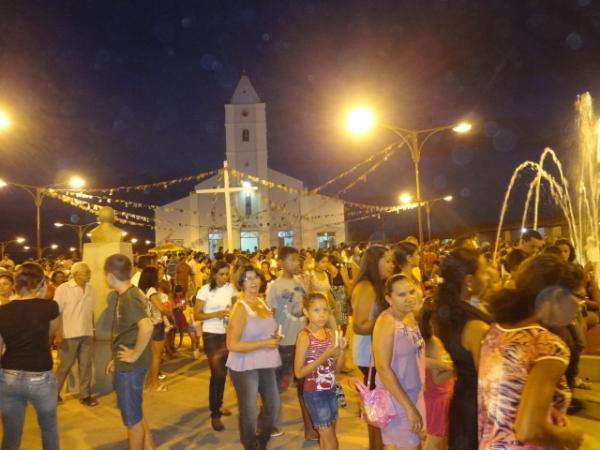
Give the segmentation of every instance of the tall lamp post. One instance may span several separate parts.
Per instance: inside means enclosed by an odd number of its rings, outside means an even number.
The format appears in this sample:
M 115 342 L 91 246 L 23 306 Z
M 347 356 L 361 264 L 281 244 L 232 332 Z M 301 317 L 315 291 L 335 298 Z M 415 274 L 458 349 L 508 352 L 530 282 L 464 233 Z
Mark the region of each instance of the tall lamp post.
M 432 237 L 431 230 L 431 222 L 430 218 L 431 210 L 432 206 L 436 203 L 443 200 L 444 201 L 449 202 L 453 200 L 453 196 L 447 195 L 448 196 L 440 197 L 435 199 L 424 201 L 423 204 L 426 212 L 427 222 L 428 237 L 428 241 L 431 241 Z
M 39 259 L 42 257 L 41 232 L 41 208 L 44 198 L 48 193 L 50 189 L 62 186 L 58 184 L 46 186 L 36 186 L 24 184 L 9 182 L 0 179 L 0 188 L 8 186 L 14 186 L 26 191 L 33 198 L 36 209 L 36 258 Z M 73 189 L 78 189 L 84 186 L 85 182 L 82 178 L 74 176 L 68 181 L 68 186 Z
M 8 245 L 15 242 L 20 244 L 24 242 L 25 242 L 25 238 L 21 237 L 14 238 L 16 239 L 0 242 L 0 260 L 4 258 L 5 251 Z
M 417 212 L 419 243 L 423 244 L 422 202 L 421 197 L 420 174 L 420 165 L 421 153 L 427 141 L 434 135 L 440 132 L 448 130 L 452 130 L 457 133 L 466 133 L 471 130 L 472 126 L 469 122 L 461 122 L 461 123 L 432 128 L 418 130 L 408 129 L 386 124 L 377 124 L 380 126 L 391 131 L 398 136 L 409 149 L 414 166 L 415 172 L 415 177 Z M 368 108 L 360 107 L 350 111 L 347 120 L 347 126 L 349 130 L 357 134 L 363 134 L 369 131 L 375 124 L 375 119 L 373 114 Z
M 56 228 L 68 227 L 76 231 L 78 237 L 79 249 L 79 254 L 81 258 L 83 254 L 82 252 L 83 246 L 83 238 L 86 231 L 89 227 L 98 223 L 99 222 L 93 222 L 86 224 L 81 225 L 79 224 L 74 224 L 59 222 L 55 222 L 54 225 Z

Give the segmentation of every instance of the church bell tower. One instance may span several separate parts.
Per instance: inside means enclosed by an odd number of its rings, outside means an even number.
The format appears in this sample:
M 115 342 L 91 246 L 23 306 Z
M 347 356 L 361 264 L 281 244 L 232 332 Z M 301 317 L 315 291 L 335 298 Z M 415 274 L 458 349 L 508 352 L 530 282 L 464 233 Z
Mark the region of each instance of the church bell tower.
M 230 103 L 225 105 L 226 155 L 230 167 L 238 170 L 264 179 L 268 179 L 267 168 L 267 140 L 266 117 L 266 105 L 259 97 L 245 72 L 243 72 L 231 99 Z

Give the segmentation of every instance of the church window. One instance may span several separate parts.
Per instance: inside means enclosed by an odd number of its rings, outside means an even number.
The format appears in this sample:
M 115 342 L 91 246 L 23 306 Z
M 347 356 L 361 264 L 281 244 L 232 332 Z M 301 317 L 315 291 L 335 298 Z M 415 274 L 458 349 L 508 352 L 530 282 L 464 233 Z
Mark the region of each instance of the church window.
M 249 137 L 249 131 L 248 129 L 244 129 L 242 133 L 242 141 L 245 142 L 249 142 L 250 138 Z
M 252 199 L 248 192 L 247 191 L 245 198 L 245 214 L 246 216 L 250 216 L 252 213 Z

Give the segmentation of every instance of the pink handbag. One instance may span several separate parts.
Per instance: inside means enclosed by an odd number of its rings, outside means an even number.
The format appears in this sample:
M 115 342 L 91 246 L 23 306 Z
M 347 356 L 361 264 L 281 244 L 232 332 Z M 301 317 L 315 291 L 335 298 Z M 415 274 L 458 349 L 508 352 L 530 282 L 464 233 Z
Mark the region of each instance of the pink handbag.
M 362 406 L 362 418 L 371 425 L 378 428 L 383 428 L 398 414 L 393 403 L 391 394 L 387 390 L 376 388 L 370 389 L 371 384 L 372 370 L 373 366 L 370 363 L 368 377 L 366 386 L 361 380 L 356 380 L 355 384 L 361 398 Z

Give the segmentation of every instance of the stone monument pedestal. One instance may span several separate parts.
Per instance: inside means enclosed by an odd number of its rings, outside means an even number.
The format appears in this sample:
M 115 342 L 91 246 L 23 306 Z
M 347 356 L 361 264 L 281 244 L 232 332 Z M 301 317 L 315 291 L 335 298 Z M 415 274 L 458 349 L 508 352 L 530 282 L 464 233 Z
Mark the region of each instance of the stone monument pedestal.
M 113 390 L 112 376 L 105 375 L 105 368 L 112 357 L 111 342 L 112 326 L 116 293 L 110 290 L 106 282 L 103 268 L 107 257 L 119 253 L 128 256 L 133 261 L 132 243 L 110 242 L 106 243 L 84 243 L 83 262 L 87 264 L 91 271 L 91 278 L 90 282 L 96 294 L 96 306 L 94 314 L 96 329 L 96 338 L 94 348 L 93 373 L 92 380 L 92 392 L 99 394 L 104 394 Z

